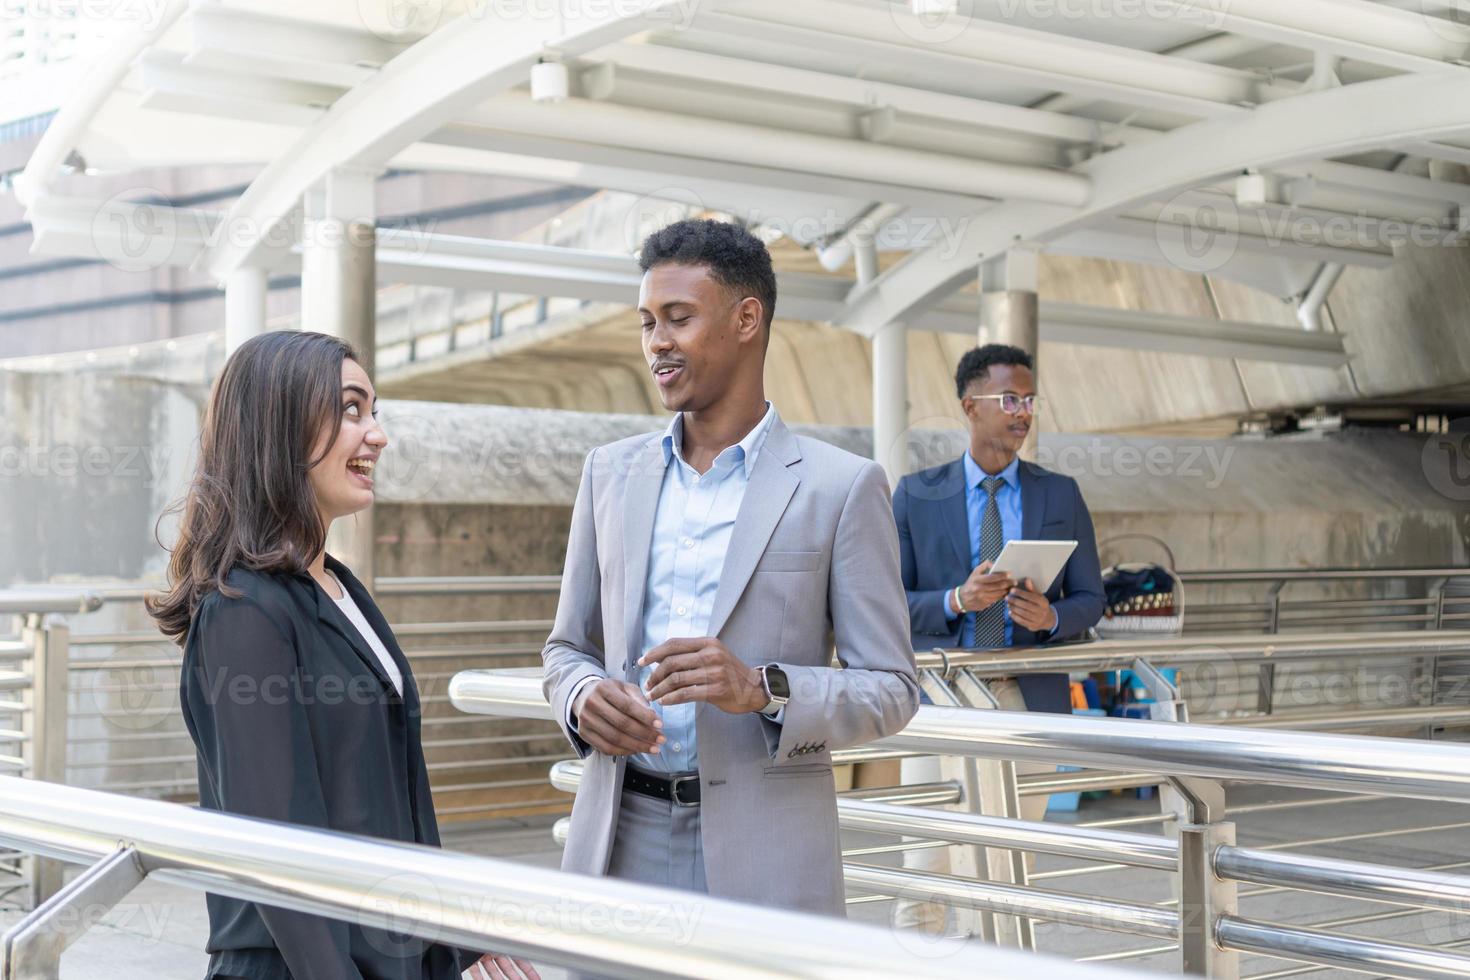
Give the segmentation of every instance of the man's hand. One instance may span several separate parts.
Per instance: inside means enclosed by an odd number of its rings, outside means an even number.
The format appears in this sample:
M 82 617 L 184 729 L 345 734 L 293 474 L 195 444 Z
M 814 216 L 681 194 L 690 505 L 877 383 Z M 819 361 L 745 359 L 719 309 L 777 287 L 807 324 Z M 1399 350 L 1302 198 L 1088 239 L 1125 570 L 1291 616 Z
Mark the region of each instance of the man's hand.
M 968 579 L 960 588 L 961 597 L 965 607 L 965 612 L 977 612 L 988 608 L 1005 597 L 1016 586 L 1014 581 L 1007 573 L 991 573 L 994 562 L 988 561 L 983 563 L 973 571 Z
M 539 974 L 531 964 L 525 961 L 506 956 L 490 953 L 486 953 L 462 975 L 468 980 L 540 980 Z
M 580 736 L 596 750 L 609 756 L 624 756 L 642 753 L 657 753 L 665 737 L 659 732 L 663 724 L 637 685 L 604 677 L 595 683 L 589 684 L 580 692 L 572 710 Z
M 647 653 L 639 662 L 639 666 L 655 665 L 647 685 L 649 698 L 665 706 L 690 702 L 707 702 L 731 714 L 755 712 L 764 707 L 768 700 L 758 672 L 741 661 L 716 638 L 672 638 Z
M 1028 578 L 1021 585 L 1010 591 L 1006 598 L 1011 618 L 1013 622 L 1035 632 L 1047 631 L 1055 628 L 1058 624 L 1056 615 L 1045 595 L 1037 591 L 1032 580 Z

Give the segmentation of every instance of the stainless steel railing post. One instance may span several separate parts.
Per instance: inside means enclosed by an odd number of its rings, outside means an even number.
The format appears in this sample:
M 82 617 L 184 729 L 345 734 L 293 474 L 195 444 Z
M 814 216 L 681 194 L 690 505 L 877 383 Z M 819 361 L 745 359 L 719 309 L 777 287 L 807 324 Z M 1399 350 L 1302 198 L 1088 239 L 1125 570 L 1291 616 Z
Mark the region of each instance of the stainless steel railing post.
M 32 614 L 27 617 L 22 639 L 32 650 L 28 666 L 31 684 L 25 695 L 28 710 L 23 714 L 29 778 L 56 783 L 66 782 L 70 628 L 57 618 L 42 614 Z M 61 889 L 63 867 L 60 862 L 44 858 L 33 858 L 29 881 L 30 908 L 37 908 Z
M 1235 825 L 1225 820 L 1225 796 L 1223 786 L 1218 782 L 1193 778 L 1171 777 L 1169 782 L 1182 801 L 1183 811 L 1178 829 L 1180 896 L 1179 935 L 1181 970 L 1184 974 L 1227 980 L 1239 980 L 1239 956 L 1218 944 L 1215 927 L 1223 916 L 1234 916 L 1237 911 L 1237 885 L 1215 873 L 1214 856 L 1218 848 L 1235 844 Z

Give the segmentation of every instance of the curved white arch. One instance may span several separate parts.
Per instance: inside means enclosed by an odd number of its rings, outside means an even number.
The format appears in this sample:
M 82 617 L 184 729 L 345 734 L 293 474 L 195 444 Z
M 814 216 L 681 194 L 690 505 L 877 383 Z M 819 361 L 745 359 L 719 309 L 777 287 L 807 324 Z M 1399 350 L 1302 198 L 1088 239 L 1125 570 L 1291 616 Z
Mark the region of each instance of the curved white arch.
M 140 25 L 107 49 L 84 77 L 78 87 L 50 123 L 15 184 L 16 198 L 27 208 L 44 196 L 60 169 L 99 109 L 130 70 L 136 58 L 167 32 L 189 6 L 189 0 L 169 0 L 153 23 Z
M 1149 141 L 1097 156 L 1074 169 L 1094 178 L 1093 196 L 1087 205 L 1076 208 L 1008 201 L 972 219 L 957 247 L 931 246 L 884 273 L 868 287 L 855 289 L 837 325 L 868 335 L 887 322 L 910 319 L 916 312 L 970 279 L 980 261 L 1003 252 L 1017 241 L 1046 242 L 1094 219 L 1240 172 L 1247 167 L 1270 167 L 1344 155 L 1464 131 L 1467 127 L 1464 106 L 1470 98 L 1470 71 L 1458 71 L 1393 77 L 1295 97 L 1264 105 L 1247 114 L 1195 123 Z
M 485 98 L 524 81 L 537 58 L 551 50 L 562 56 L 578 54 L 645 30 L 672 27 L 686 0 L 642 0 L 632 12 L 627 4 L 586 5 L 575 20 L 535 16 L 528 6 L 519 18 L 508 20 L 493 16 L 497 5 L 489 4 L 446 25 L 397 56 L 373 76 L 338 99 L 320 121 L 262 171 L 225 217 L 232 232 L 203 257 L 204 267 L 219 281 L 247 261 L 270 231 L 291 212 L 307 188 L 337 166 L 379 167 L 403 148 L 440 127 Z

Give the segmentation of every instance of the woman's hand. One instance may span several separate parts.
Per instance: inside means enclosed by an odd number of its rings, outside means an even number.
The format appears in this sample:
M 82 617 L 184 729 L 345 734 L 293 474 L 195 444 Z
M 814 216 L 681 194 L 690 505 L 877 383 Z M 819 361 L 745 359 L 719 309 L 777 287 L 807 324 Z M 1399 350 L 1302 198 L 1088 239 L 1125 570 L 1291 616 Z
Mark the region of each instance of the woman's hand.
M 468 970 L 464 972 L 464 980 L 540 980 L 539 974 L 533 966 L 528 962 L 500 954 L 486 953 Z

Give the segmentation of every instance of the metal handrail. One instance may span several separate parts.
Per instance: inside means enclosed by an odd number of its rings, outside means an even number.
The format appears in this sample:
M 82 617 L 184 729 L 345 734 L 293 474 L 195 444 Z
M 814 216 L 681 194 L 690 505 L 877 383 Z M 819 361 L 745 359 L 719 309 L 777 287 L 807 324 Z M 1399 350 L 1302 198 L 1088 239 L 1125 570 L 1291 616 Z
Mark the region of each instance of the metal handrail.
M 913 800 L 865 787 L 838 796 L 838 822 L 843 829 L 873 833 L 892 834 L 953 843 L 1012 848 L 1095 861 L 1099 854 L 1106 854 L 1109 860 L 1126 866 L 1172 871 L 1178 868 L 1178 842 L 1161 836 L 1033 822 L 954 811 L 928 809 L 916 804 L 915 799 L 929 801 L 921 786 L 898 787 L 913 792 Z M 584 770 L 581 761 L 559 762 L 553 771 L 552 785 L 568 793 L 576 793 Z
M 1185 906 L 1204 915 L 1198 924 L 1166 906 L 1145 906 L 1012 884 L 846 862 L 843 876 L 850 887 L 891 897 L 938 901 L 990 914 L 1034 918 L 1179 941 L 1187 969 L 1203 967 L 1201 944 L 1217 951 L 1252 952 L 1404 978 L 1470 976 L 1470 958 L 1457 952 L 1248 921 L 1234 914 L 1234 898 L 1200 904 L 1212 878 L 1234 893 L 1237 880 L 1427 909 L 1462 911 L 1470 897 L 1470 879 L 1431 869 L 1406 869 L 1237 847 L 1222 799 L 1210 801 L 1219 780 L 1241 779 L 1349 793 L 1470 802 L 1470 747 L 1343 736 L 1228 730 L 1203 726 L 924 706 L 903 732 L 872 744 L 934 754 L 1088 764 L 1110 769 L 1146 769 L 1182 778 L 1175 787 L 1194 800 L 1194 826 L 1180 827 L 1180 841 L 1094 828 L 1066 827 L 959 812 L 936 812 L 839 797 L 838 818 L 842 828 L 902 836 L 905 841 L 848 855 L 955 844 L 1057 854 L 1107 863 L 1102 868 L 1147 867 L 1180 872 Z M 464 711 L 542 718 L 549 712 L 534 669 L 513 672 L 469 671 L 455 677 L 450 698 Z M 559 764 L 555 785 L 573 791 L 580 777 L 580 763 Z M 1205 974 L 1234 977 L 1234 966 L 1211 959 Z
M 75 590 L 38 589 L 0 590 L 0 615 L 13 615 L 87 613 L 100 609 L 104 603 L 104 597 L 96 590 L 76 591 Z
M 1362 569 L 1344 568 L 1209 570 L 1182 571 L 1174 574 L 1187 583 L 1233 583 L 1291 581 L 1334 581 L 1400 578 L 1413 579 L 1430 579 L 1448 577 L 1470 576 L 1470 568 L 1460 567 L 1425 568 L 1399 567 Z
M 1302 927 L 1290 927 L 1258 922 L 1228 915 L 1221 917 L 1215 928 L 1215 939 L 1224 947 L 1235 951 L 1307 961 L 1320 967 L 1331 966 L 1369 974 L 1414 980 L 1451 980 L 1465 977 L 1470 971 L 1470 957 L 1446 950 L 1350 936 Z
M 1222 847 L 1214 855 L 1214 870 L 1220 877 L 1242 882 L 1291 888 L 1414 907 L 1463 912 L 1470 907 L 1470 878 L 1437 872 L 1327 859 L 1260 849 Z
M 29 780 L 12 780 L 0 791 L 0 842 L 69 861 L 105 862 L 129 848 L 144 872 L 171 883 L 305 913 L 322 915 L 470 949 L 487 949 L 623 977 L 883 977 L 914 974 L 957 978 L 981 975 L 1029 980 L 1040 966 L 1050 975 L 1105 978 L 1137 975 L 1054 960 L 1039 965 L 1034 955 L 927 938 L 922 959 L 907 948 L 903 937 L 891 930 L 615 880 L 573 875 L 529 865 L 246 818 Z
M 1115 639 L 1053 647 L 1014 647 L 1001 650 L 944 650 L 917 654 L 919 668 L 973 668 L 979 676 L 1011 676 L 1021 673 L 1129 669 L 1139 657 L 1156 666 L 1295 660 L 1330 660 L 1371 656 L 1429 656 L 1470 654 L 1470 630 L 1444 630 L 1432 632 L 1401 632 L 1312 634 L 1307 636 L 1200 634 L 1184 638 Z
M 1470 746 L 1417 742 L 1411 745 L 1392 739 L 1075 716 L 924 706 L 902 732 L 872 743 L 884 747 L 935 754 L 1078 765 L 1121 771 L 1147 770 L 1168 775 L 1251 781 L 1347 793 L 1362 793 L 1470 803 Z M 456 707 L 470 713 L 547 719 L 552 713 L 541 691 L 540 671 L 530 668 L 513 671 L 463 671 L 450 682 L 449 698 Z

